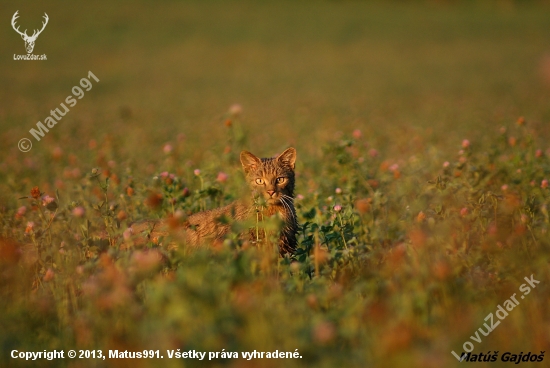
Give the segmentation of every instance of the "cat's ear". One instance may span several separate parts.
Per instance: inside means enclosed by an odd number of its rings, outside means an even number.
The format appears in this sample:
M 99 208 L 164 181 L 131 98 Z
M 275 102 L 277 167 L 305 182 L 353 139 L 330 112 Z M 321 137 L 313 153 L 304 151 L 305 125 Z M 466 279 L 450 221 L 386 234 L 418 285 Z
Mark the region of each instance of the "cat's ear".
M 258 168 L 261 163 L 261 159 L 257 157 L 251 153 L 247 151 L 242 151 L 240 155 L 240 160 L 244 170 L 246 174 L 247 173 Z
M 292 147 L 290 147 L 278 156 L 276 160 L 281 163 L 285 163 L 293 169 L 295 168 L 296 154 L 296 150 Z

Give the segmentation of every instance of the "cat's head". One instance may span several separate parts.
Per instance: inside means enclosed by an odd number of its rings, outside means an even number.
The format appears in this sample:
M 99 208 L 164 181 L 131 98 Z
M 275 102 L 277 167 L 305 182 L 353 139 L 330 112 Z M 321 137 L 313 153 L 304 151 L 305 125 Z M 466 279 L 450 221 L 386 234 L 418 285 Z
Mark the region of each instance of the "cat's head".
M 260 158 L 247 151 L 241 152 L 240 159 L 248 182 L 252 189 L 255 196 L 264 200 L 269 205 L 282 205 L 286 202 L 291 201 L 294 197 L 295 174 L 294 172 L 296 157 L 296 150 L 292 147 L 287 149 L 278 156 L 271 158 Z

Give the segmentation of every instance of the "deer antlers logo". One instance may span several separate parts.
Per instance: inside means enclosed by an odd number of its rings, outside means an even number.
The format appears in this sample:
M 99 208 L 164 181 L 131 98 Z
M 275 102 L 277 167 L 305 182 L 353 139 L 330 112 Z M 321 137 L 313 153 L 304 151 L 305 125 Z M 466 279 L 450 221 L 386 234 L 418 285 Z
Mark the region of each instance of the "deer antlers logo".
M 44 18 L 45 20 L 42 25 L 42 29 L 38 30 L 34 30 L 33 34 L 30 36 L 27 35 L 26 30 L 23 32 L 19 31 L 19 26 L 16 27 L 16 20 L 19 16 L 17 10 L 12 18 L 11 23 L 13 28 L 17 33 L 21 35 L 25 43 L 25 47 L 28 54 L 32 53 L 35 45 L 35 42 L 37 38 L 47 25 L 49 19 L 47 14 L 45 12 Z

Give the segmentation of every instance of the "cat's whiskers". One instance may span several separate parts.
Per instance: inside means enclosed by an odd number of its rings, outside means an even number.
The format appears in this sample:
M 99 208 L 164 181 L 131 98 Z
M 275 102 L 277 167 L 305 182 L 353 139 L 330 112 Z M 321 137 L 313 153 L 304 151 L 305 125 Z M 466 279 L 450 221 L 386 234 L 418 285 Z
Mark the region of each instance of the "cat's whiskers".
M 259 158 L 247 151 L 241 152 L 240 158 L 246 176 L 254 195 L 261 194 L 259 199 L 253 202 L 264 202 L 263 213 L 270 216 L 274 214 L 281 214 L 284 224 L 279 237 L 280 254 L 293 253 L 296 248 L 296 237 L 297 225 L 293 194 L 294 190 L 296 150 L 293 148 L 289 148 L 279 155 L 271 158 Z
M 281 197 L 283 197 L 291 201 L 292 203 L 294 200 L 294 198 L 288 195 L 284 194 L 281 193 Z
M 286 203 L 290 212 L 293 213 L 295 212 L 290 209 L 293 208 L 294 198 L 290 196 L 283 194 L 281 194 L 281 201 L 285 200 L 289 202 L 286 202 Z
M 224 218 L 240 221 L 256 220 L 256 227 L 250 227 L 239 235 L 240 239 L 248 239 L 255 243 L 260 239 L 258 223 L 264 221 L 264 217 L 280 214 L 284 223 L 279 233 L 278 247 L 280 255 L 291 254 L 295 253 L 297 242 L 296 237 L 298 226 L 293 195 L 294 191 L 296 150 L 290 147 L 277 157 L 269 158 L 259 158 L 246 151 L 241 152 L 240 159 L 251 190 L 251 196 L 244 200 L 238 200 L 221 207 L 193 214 L 188 217 L 185 226 L 175 233 L 166 221 L 149 220 L 132 224 L 129 229 L 135 234 L 140 234 L 147 230 L 147 239 L 169 236 L 171 234 L 177 236 L 183 243 L 195 246 L 199 246 L 214 241 L 222 241 L 232 230 L 232 225 L 219 219 Z M 272 197 L 276 191 L 278 196 Z M 270 198 L 266 198 L 266 194 L 270 194 Z
M 292 212 L 290 208 L 290 205 L 286 202 L 286 198 L 283 196 L 280 197 L 280 202 L 282 203 L 285 208 L 285 212 L 293 213 Z

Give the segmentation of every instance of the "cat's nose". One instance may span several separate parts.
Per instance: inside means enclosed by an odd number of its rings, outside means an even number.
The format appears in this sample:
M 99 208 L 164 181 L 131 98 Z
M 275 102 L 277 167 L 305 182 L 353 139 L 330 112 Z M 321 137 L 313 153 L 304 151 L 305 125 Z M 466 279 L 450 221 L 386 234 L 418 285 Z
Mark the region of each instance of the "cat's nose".
M 275 192 L 276 191 L 270 190 L 268 190 L 267 193 L 268 193 L 271 198 Z

